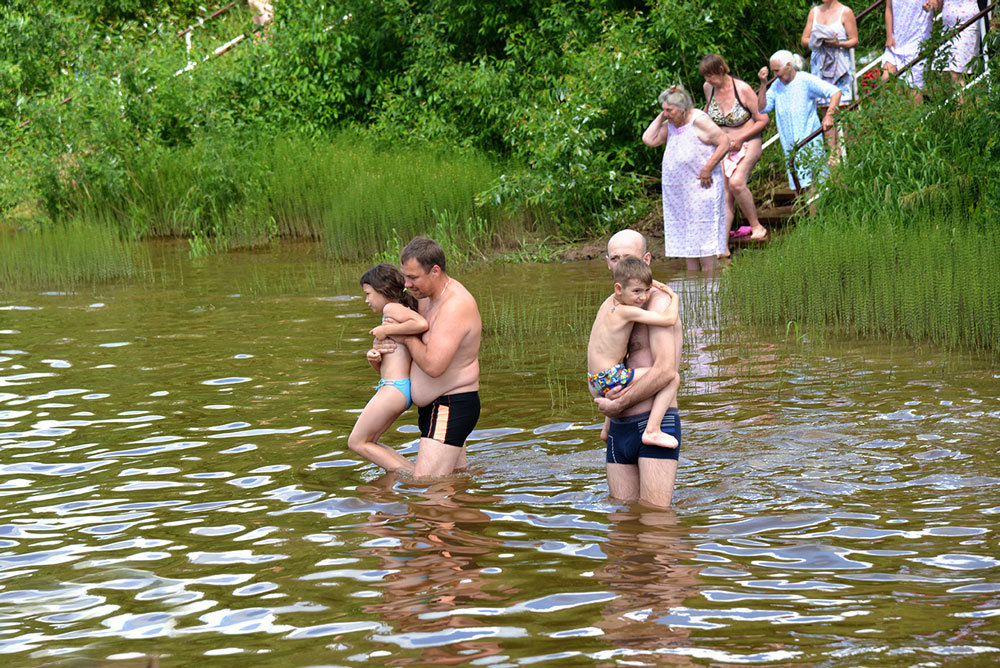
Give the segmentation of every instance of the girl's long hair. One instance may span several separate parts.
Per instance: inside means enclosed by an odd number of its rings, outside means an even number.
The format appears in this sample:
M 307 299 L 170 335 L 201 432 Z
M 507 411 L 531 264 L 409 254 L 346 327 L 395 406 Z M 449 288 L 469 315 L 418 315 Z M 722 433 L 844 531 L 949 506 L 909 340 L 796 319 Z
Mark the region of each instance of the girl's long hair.
M 369 285 L 377 292 L 392 302 L 399 303 L 415 311 L 417 310 L 417 303 L 415 298 L 405 290 L 405 279 L 400 270 L 391 264 L 383 263 L 374 266 L 364 273 L 360 280 L 361 285 Z

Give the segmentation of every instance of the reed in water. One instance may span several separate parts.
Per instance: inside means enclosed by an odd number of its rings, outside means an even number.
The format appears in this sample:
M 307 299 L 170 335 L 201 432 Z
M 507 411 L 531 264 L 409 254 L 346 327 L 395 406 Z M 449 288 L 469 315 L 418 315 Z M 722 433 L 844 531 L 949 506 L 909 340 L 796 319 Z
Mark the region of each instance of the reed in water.
M 117 231 L 109 228 L 78 223 L 45 228 L 37 232 L 23 231 L 0 232 L 0 288 L 5 290 L 18 289 L 47 289 L 70 290 L 82 285 L 132 277 L 143 273 L 149 266 L 149 256 L 134 244 L 121 239 Z

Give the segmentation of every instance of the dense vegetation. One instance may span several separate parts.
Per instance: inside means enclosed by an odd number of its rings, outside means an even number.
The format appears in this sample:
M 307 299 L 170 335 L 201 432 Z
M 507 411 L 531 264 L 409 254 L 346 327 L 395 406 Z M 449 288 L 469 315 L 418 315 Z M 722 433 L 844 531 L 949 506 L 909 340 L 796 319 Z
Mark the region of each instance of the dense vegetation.
M 845 130 L 850 141 L 847 165 L 835 171 L 817 205 L 817 213 L 797 225 L 785 238 L 763 251 L 742 253 L 724 277 L 722 289 L 724 314 L 741 325 L 783 330 L 790 321 L 817 331 L 832 330 L 845 335 L 921 341 L 928 340 L 945 347 L 1000 352 L 1000 146 L 996 131 L 1000 118 L 1000 73 L 993 69 L 979 85 L 954 98 L 947 81 L 931 78 L 930 103 L 918 107 L 900 90 L 887 89 L 845 119 Z
M 805 15 L 806 0 L 781 0 L 765 12 L 748 0 L 737 0 L 720 5 L 693 0 L 665 3 L 618 0 L 522 0 L 502 4 L 447 0 L 351 0 L 329 3 L 289 0 L 276 3 L 276 22 L 262 35 L 178 78 L 170 75 L 230 37 L 253 28 L 248 10 L 241 5 L 196 34 L 191 55 L 173 34 L 200 12 L 190 1 L 100 0 L 90 3 L 16 0 L 0 11 L 0 75 L 15 94 L 0 109 L 8 178 L 1 187 L 0 208 L 20 224 L 44 225 L 86 215 L 84 201 L 114 212 L 130 234 L 155 233 L 156 227 L 136 218 L 170 203 L 135 198 L 151 161 L 186 162 L 192 174 L 208 174 L 189 183 L 200 216 L 172 232 L 188 235 L 211 234 L 260 206 L 233 184 L 219 184 L 214 158 L 236 155 L 252 179 L 271 168 L 264 156 L 289 139 L 304 153 L 327 154 L 341 132 L 392 155 L 405 143 L 487 156 L 497 172 L 478 190 L 480 206 L 498 209 L 536 231 L 578 238 L 635 217 L 649 207 L 641 196 L 657 160 L 637 139 L 656 109 L 655 96 L 666 85 L 680 81 L 697 90 L 696 61 L 709 50 L 723 51 L 738 72 L 750 79 L 770 50 L 796 41 L 798 28 L 780 17 Z M 266 208 L 250 218 L 272 216 Z M 71 94 L 72 103 L 55 104 Z

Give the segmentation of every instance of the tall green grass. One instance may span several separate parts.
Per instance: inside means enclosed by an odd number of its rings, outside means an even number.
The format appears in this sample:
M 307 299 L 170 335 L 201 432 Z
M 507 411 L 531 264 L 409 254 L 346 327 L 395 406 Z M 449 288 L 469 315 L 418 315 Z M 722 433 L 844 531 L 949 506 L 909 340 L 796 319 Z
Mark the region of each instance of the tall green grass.
M 87 180 L 86 172 L 77 177 L 61 208 L 92 223 L 120 228 L 128 238 L 189 237 L 193 253 L 261 246 L 278 237 L 320 238 L 330 256 L 343 259 L 372 258 L 421 234 L 433 236 L 455 255 L 476 258 L 525 229 L 519 220 L 475 203 L 475 197 L 497 176 L 494 167 L 485 157 L 424 147 L 381 147 L 352 133 L 329 139 L 281 137 L 244 141 L 229 135 L 205 139 L 192 146 L 164 147 L 151 145 L 133 155 L 122 168 L 120 178 Z
M 543 379 L 552 410 L 560 410 L 587 395 L 585 376 L 587 342 L 595 314 L 606 294 L 595 286 L 583 294 L 567 297 L 552 286 L 562 284 L 567 279 L 563 276 L 551 280 L 541 279 L 531 284 L 519 284 L 519 290 L 512 292 L 509 288 L 479 290 L 476 294 L 483 321 L 483 333 L 480 357 L 483 367 L 491 374 L 538 376 Z M 500 269 L 495 278 L 501 281 L 511 275 Z M 544 392 L 538 399 L 544 401 Z
M 38 232 L 18 231 L 0 232 L 0 289 L 74 289 L 81 285 L 131 277 L 149 268 L 149 257 L 133 244 L 121 240 L 115 230 L 81 224 L 51 227 Z
M 352 135 L 342 135 L 329 143 L 317 144 L 299 140 L 283 140 L 275 143 L 271 158 L 270 190 L 272 211 L 282 234 L 319 236 L 332 256 L 347 258 L 367 258 L 381 252 L 390 238 L 397 237 L 405 242 L 414 236 L 428 234 L 444 219 L 444 232 L 460 225 L 465 236 L 473 243 L 491 245 L 495 217 L 492 211 L 476 209 L 474 199 L 496 176 L 494 167 L 483 157 L 423 148 L 382 148 Z
M 783 332 L 790 320 L 811 328 L 828 328 L 843 335 L 911 341 L 930 341 L 945 347 L 998 352 L 1000 346 L 1000 231 L 995 226 L 982 228 L 957 220 L 945 221 L 924 218 L 904 225 L 863 222 L 856 226 L 802 225 L 778 245 L 766 251 L 742 254 L 723 278 L 720 303 L 734 326 L 770 327 Z

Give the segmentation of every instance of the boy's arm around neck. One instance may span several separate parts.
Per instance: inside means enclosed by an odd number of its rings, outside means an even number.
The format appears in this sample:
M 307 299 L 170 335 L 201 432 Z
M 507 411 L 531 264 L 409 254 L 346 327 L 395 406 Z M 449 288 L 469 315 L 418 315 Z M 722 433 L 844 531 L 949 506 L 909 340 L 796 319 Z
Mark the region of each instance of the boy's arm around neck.
M 639 323 L 654 327 L 671 327 L 679 321 L 679 300 L 675 292 L 664 284 L 655 281 L 653 286 L 666 293 L 670 301 L 666 308 L 662 311 L 622 305 L 618 307 L 622 316 L 626 321 Z M 654 298 L 655 294 L 649 298 L 651 302 Z
M 609 391 L 609 397 L 599 397 L 595 398 L 599 411 L 608 416 L 617 417 L 630 408 L 648 399 L 664 388 L 677 373 L 679 364 L 675 342 L 675 337 L 680 336 L 680 323 L 676 322 L 673 326 L 667 327 L 654 326 L 649 328 L 649 345 L 653 360 L 648 372 L 630 383 L 625 389 Z M 677 304 L 679 300 L 674 296 L 665 310 Z M 653 303 L 650 308 L 654 308 L 658 305 Z

